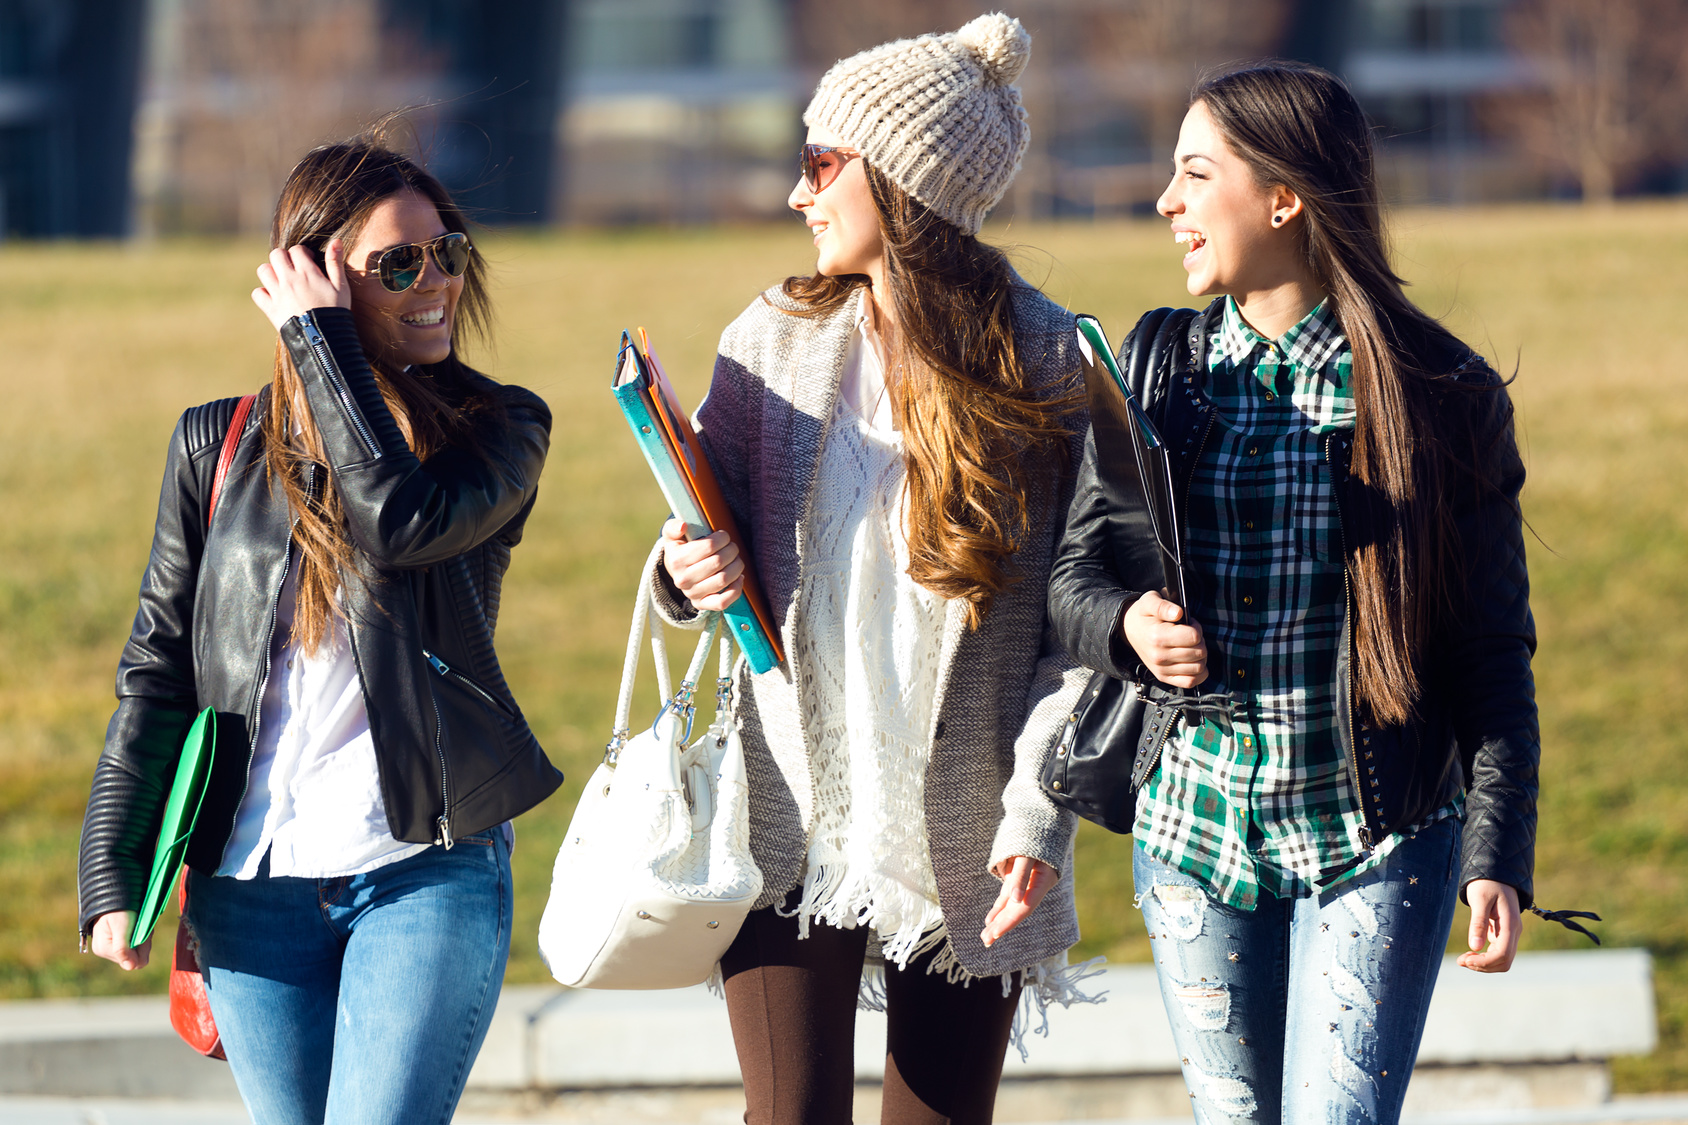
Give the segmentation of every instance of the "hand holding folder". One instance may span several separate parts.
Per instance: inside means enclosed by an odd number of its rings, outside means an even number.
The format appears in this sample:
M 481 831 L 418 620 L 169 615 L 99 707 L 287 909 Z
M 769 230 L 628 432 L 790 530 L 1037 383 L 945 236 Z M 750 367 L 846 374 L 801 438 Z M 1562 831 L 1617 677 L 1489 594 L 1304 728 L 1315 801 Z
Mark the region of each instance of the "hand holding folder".
M 723 611 L 727 624 L 754 672 L 766 672 L 784 661 L 777 628 L 751 564 L 746 543 L 728 506 L 701 443 L 651 346 L 647 332 L 641 327 L 636 338 L 624 331 L 613 384 L 614 394 L 673 514 L 684 523 L 687 537 L 694 540 L 722 530 L 739 547 L 745 564 L 743 594 Z

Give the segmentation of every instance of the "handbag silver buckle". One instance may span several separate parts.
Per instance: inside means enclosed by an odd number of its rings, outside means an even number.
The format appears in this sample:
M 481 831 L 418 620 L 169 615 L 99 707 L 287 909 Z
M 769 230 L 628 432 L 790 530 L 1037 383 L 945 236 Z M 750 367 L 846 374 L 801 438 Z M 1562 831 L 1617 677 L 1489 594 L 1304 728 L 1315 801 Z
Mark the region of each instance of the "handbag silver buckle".
M 606 766 L 612 769 L 616 768 L 621 751 L 625 747 L 631 732 L 626 728 L 618 728 L 612 732 L 612 738 L 606 746 L 603 761 Z

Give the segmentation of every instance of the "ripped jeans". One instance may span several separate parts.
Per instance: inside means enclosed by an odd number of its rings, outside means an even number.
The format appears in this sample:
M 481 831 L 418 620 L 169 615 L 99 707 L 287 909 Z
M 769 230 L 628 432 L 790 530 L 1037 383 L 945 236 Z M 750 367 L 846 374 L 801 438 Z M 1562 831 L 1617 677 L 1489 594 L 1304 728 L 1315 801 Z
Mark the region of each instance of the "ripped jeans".
M 1346 1125 L 1395 1125 L 1399 1116 L 1453 917 L 1462 822 L 1449 816 L 1401 843 L 1377 868 L 1321 894 L 1285 900 L 1264 894 L 1254 911 L 1234 909 L 1211 900 L 1196 879 L 1133 848 L 1133 872 L 1138 904 L 1151 938 L 1159 982 L 1197 1121 L 1209 1125 L 1328 1122 Z

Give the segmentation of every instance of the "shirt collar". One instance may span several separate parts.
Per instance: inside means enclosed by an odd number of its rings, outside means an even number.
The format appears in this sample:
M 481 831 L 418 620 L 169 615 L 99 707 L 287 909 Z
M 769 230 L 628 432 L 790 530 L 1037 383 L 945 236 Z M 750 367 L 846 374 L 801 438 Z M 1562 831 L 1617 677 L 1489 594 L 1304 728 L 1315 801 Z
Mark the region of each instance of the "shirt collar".
M 1332 363 L 1348 345 L 1328 297 L 1276 341 L 1268 341 L 1245 322 L 1233 297 L 1227 297 L 1218 342 L 1219 354 L 1240 367 L 1249 364 L 1257 349 L 1266 348 L 1275 360 L 1288 363 L 1301 372 L 1321 373 L 1340 386 L 1341 376 Z

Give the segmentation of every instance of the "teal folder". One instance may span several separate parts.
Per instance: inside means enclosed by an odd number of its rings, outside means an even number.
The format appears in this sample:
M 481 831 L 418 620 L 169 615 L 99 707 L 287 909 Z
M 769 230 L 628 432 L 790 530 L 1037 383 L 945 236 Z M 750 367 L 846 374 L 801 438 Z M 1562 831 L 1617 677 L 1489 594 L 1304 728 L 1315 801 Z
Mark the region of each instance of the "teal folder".
M 688 538 L 698 538 L 723 529 L 743 549 L 744 543 L 696 435 L 650 349 L 647 333 L 640 328 L 638 343 L 624 331 L 612 388 L 617 401 L 673 515 L 685 524 Z M 743 594 L 723 611 L 726 625 L 744 653 L 752 671 L 762 674 L 784 661 L 774 621 L 747 555 Z
M 168 796 L 147 888 L 129 940 L 131 948 L 138 947 L 149 938 L 173 891 L 205 794 L 214 753 L 216 718 L 212 708 L 205 708 L 195 719 L 184 741 L 174 780 Z

